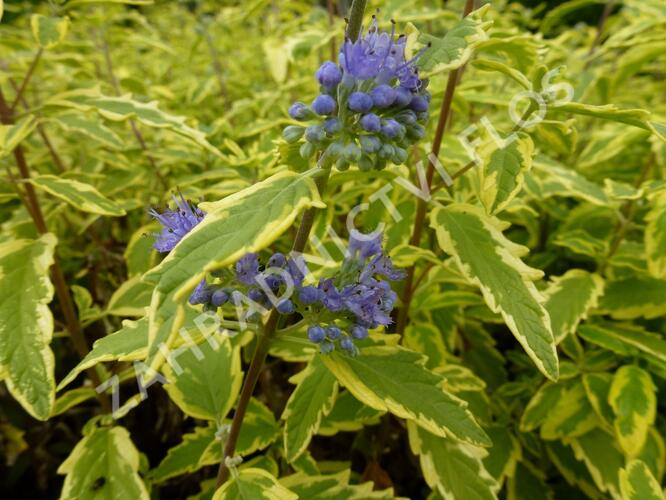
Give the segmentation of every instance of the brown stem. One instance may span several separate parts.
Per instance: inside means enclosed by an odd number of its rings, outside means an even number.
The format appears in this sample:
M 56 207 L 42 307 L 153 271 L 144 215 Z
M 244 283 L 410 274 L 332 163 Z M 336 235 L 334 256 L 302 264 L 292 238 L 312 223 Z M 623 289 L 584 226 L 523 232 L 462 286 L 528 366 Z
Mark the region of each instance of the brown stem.
M 53 262 L 51 269 L 51 276 L 66 324 L 76 351 L 82 360 L 90 352 L 80 325 L 78 318 L 60 263 L 57 253 L 54 253 Z M 30 182 L 30 172 L 22 146 L 18 145 L 13 152 L 25 190 L 26 197 L 23 199 L 38 231 L 42 235 L 49 232 L 34 188 Z M 0 117 L 3 124 L 14 124 L 13 114 L 0 89 Z M 96 387 L 100 385 L 101 381 L 93 367 L 86 371 Z M 108 398 L 98 393 L 98 398 L 105 412 L 110 412 L 111 408 Z
M 23 80 L 9 109 L 10 114 L 14 113 L 16 107 L 20 101 L 25 90 L 43 53 L 43 49 L 39 48 L 36 53 L 26 74 Z
M 608 0 L 605 5 L 597 26 L 597 31 L 593 43 L 590 48 L 587 55 L 587 60 L 584 66 L 585 69 L 589 68 L 592 62 L 592 56 L 596 50 L 600 42 L 601 38 L 603 34 L 605 24 L 610 14 L 616 0 Z
M 134 120 L 130 118 L 129 123 L 133 133 L 137 141 L 144 152 L 145 156 L 148 160 L 157 178 L 165 190 L 169 190 L 169 185 L 158 167 L 154 158 L 149 154 L 148 149 L 142 134 L 138 128 Z M 117 96 L 121 96 L 121 89 L 118 81 L 115 75 L 108 45 L 104 36 L 101 36 L 101 46 L 107 70 L 107 75 Z
M 453 98 L 458 81 L 461 68 L 456 68 L 450 72 L 447 83 L 433 142 L 432 153 L 429 157 L 426 179 L 429 192 L 432 185 L 435 165 L 433 158 L 438 158 L 444 133 L 450 117 Z M 399 311 L 396 330 L 399 335 L 403 333 L 408 321 L 409 306 L 413 297 L 415 264 L 408 268 L 406 276 L 402 299 L 402 305 Z M 409 244 L 415 246 L 420 246 L 426 216 L 427 202 L 419 197 L 413 229 Z M 464 18 L 473 10 L 474 0 L 466 0 L 462 17 Z
M 65 166 L 56 150 L 55 149 L 42 124 L 38 123 L 36 127 L 37 131 L 48 150 L 54 162 L 58 169 L 62 173 L 66 171 Z M 29 105 L 25 98 L 26 97 L 21 96 L 20 101 L 23 106 L 26 110 L 29 110 Z M 18 87 L 12 79 L 8 79 L 13 88 L 17 91 L 18 96 Z

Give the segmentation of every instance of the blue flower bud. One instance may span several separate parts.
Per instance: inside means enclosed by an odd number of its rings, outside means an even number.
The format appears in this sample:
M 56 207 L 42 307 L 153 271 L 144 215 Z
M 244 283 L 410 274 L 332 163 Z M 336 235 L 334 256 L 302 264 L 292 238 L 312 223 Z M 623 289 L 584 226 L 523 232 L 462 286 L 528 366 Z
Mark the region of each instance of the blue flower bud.
M 348 144 L 344 147 L 343 154 L 344 158 L 349 162 L 353 162 L 358 161 L 361 157 L 362 152 L 359 146 L 353 142 Z
M 322 293 L 317 287 L 313 286 L 304 286 L 299 292 L 299 299 L 302 304 L 308 305 L 314 303 L 322 299 Z
M 341 339 L 340 344 L 342 348 L 343 349 L 350 352 L 353 352 L 355 347 L 352 339 L 348 337 L 345 337 Z
M 379 158 L 386 160 L 392 158 L 394 151 L 394 149 L 392 145 L 388 144 L 383 144 L 378 153 Z
M 382 134 L 389 138 L 395 138 L 401 135 L 402 127 L 395 119 L 389 119 L 383 122 L 382 129 Z M 306 133 L 307 136 L 307 130 Z
M 334 340 L 335 340 L 340 337 L 341 333 L 341 331 L 338 327 L 334 325 L 331 325 L 326 328 L 326 333 L 329 339 Z
M 319 115 L 328 115 L 334 112 L 336 108 L 336 101 L 329 95 L 325 94 L 321 94 L 314 99 L 311 106 L 313 111 Z
M 429 102 L 425 96 L 419 95 L 415 95 L 410 102 L 409 107 L 416 112 L 423 112 L 428 110 L 429 106 Z
M 364 115 L 360 118 L 359 123 L 362 129 L 369 132 L 379 132 L 381 129 L 381 122 L 380 117 L 373 113 L 369 113 Z
M 320 353 L 325 354 L 327 354 L 335 350 L 335 346 L 332 342 L 326 341 L 324 342 L 323 342 L 320 348 Z
M 356 112 L 360 112 L 364 113 L 370 111 L 373 105 L 372 99 L 367 93 L 361 92 L 353 92 L 348 99 L 348 105 L 351 110 Z
M 348 161 L 343 157 L 341 155 L 341 157 L 337 159 L 335 165 L 336 169 L 340 171 L 344 171 L 348 170 L 350 166 Z
M 311 143 L 315 143 L 320 142 L 325 139 L 325 133 L 321 125 L 313 125 L 306 128 L 305 133 L 305 137 L 307 141 Z
M 289 143 L 292 144 L 298 141 L 302 136 L 304 132 L 304 128 L 296 125 L 286 126 L 282 133 L 283 138 Z
M 397 165 L 404 163 L 407 160 L 408 154 L 406 150 L 402 148 L 395 146 L 394 147 L 394 153 L 392 157 L 392 162 Z
M 411 125 L 415 124 L 417 120 L 417 116 L 413 111 L 409 110 L 403 110 L 395 116 L 396 120 L 403 124 L 407 125 Z
M 382 84 L 372 89 L 370 93 L 374 106 L 380 108 L 386 108 L 392 105 L 396 98 L 396 91 L 390 86 L 386 84 Z
M 304 103 L 300 102 L 296 102 L 289 107 L 288 113 L 290 117 L 296 120 L 301 121 L 309 119 L 314 116 L 312 112 Z
M 192 305 L 205 304 L 210 300 L 211 296 L 211 291 L 208 287 L 204 278 L 197 286 L 190 295 L 189 299 L 189 303 Z
M 286 300 L 283 300 L 277 304 L 276 309 L 282 314 L 290 314 L 295 311 L 295 307 L 292 301 L 288 299 L 284 299 Z
M 212 295 L 210 300 L 212 305 L 219 307 L 221 306 L 229 300 L 229 294 L 225 290 L 221 289 L 217 289 Z
M 412 99 L 413 94 L 410 90 L 401 86 L 396 89 L 396 95 L 395 100 L 393 104 L 398 107 L 404 107 L 408 106 Z
M 300 146 L 299 151 L 300 156 L 304 159 L 307 159 L 311 157 L 314 153 L 316 149 L 316 147 L 310 142 L 305 142 Z
M 276 267 L 281 268 L 285 266 L 286 264 L 286 260 L 285 256 L 281 253 L 277 252 L 271 256 L 268 261 L 268 266 L 271 267 Z
M 282 283 L 282 279 L 278 276 L 274 275 L 270 275 L 265 278 L 265 282 L 268 287 L 271 291 L 276 292 L 279 288 Z
M 333 135 L 340 131 L 342 127 L 341 121 L 337 118 L 333 117 L 326 120 L 323 125 L 325 132 L 329 135 Z
M 342 73 L 338 65 L 330 61 L 327 61 L 320 66 L 315 75 L 319 83 L 325 87 L 330 88 L 334 87 L 338 85 L 342 79 Z
M 260 303 L 264 301 L 265 297 L 264 293 L 259 289 L 257 288 L 253 288 L 248 291 L 248 298 L 253 301 L 256 302 Z
M 367 155 L 362 155 L 362 156 L 358 162 L 359 169 L 362 171 L 366 172 L 372 170 L 374 166 L 374 163 L 372 159 Z
M 407 128 L 407 134 L 410 138 L 414 140 L 418 140 L 422 139 L 425 135 L 426 131 L 424 127 L 418 124 L 415 124 Z
M 307 332 L 309 340 L 316 343 L 322 342 L 326 336 L 326 332 L 321 326 L 317 325 L 313 325 L 309 327 Z
M 364 327 L 359 325 L 354 325 L 351 330 L 351 334 L 355 339 L 362 340 L 368 337 L 368 332 L 367 328 Z
M 382 144 L 379 138 L 375 136 L 365 135 L 359 137 L 359 141 L 361 145 L 362 150 L 367 153 L 373 153 L 377 152 L 381 148 Z

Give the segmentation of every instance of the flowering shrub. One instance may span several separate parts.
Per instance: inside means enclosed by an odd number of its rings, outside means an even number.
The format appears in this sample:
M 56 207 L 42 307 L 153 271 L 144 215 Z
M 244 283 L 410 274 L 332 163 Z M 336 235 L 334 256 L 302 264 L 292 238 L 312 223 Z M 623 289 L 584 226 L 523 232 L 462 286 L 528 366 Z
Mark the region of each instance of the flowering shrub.
M 0 191 L 0 486 L 8 498 L 279 498 L 543 499 L 562 498 L 661 499 L 666 458 L 663 395 L 666 376 L 666 117 L 663 80 L 665 13 L 661 0 L 571 1 L 535 8 L 508 2 L 325 2 L 245 2 L 118 0 L 0 1 L 0 158 L 5 176 Z

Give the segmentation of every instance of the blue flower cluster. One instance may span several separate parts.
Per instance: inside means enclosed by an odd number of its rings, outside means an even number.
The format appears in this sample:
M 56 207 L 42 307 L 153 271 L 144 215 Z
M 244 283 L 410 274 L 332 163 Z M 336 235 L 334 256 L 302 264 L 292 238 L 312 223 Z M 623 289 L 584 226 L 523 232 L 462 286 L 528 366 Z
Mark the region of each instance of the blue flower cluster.
M 310 324 L 307 332 L 309 340 L 320 345 L 320 352 L 327 353 L 334 351 L 336 342 L 344 350 L 354 355 L 357 351 L 354 341 L 367 338 L 369 329 L 391 324 L 390 315 L 397 297 L 389 282 L 403 278 L 403 273 L 393 267 L 391 259 L 382 252 L 382 234 L 366 235 L 353 231 L 350 237 L 347 253 L 334 277 L 321 277 L 316 285 L 303 284 L 309 272 L 302 256 L 288 257 L 278 252 L 272 254 L 262 266 L 257 253 L 248 253 L 236 262 L 234 269 L 212 273 L 215 284 L 203 279 L 192 292 L 188 302 L 193 305 L 203 305 L 206 310 L 214 311 L 228 303 L 238 307 L 249 305 L 243 320 L 258 320 L 262 313 L 273 307 L 282 315 L 298 314 Z M 206 216 L 203 212 L 189 203 L 181 195 L 180 199 L 174 198 L 176 209 L 166 209 L 162 214 L 151 208 L 149 213 L 164 226 L 162 231 L 156 234 L 155 248 L 161 252 L 168 252 Z
M 406 160 L 408 147 L 425 135 L 424 124 L 428 117 L 430 95 L 425 89 L 428 82 L 419 78 L 416 63 L 423 51 L 407 61 L 405 56 L 406 38 L 403 34 L 396 39 L 394 25 L 390 34 L 379 30 L 377 19 L 374 15 L 367 34 L 354 42 L 346 40 L 340 50 L 339 65 L 328 60 L 315 72 L 321 93 L 309 106 L 301 102 L 294 103 L 289 109 L 289 116 L 298 121 L 317 121 L 306 127 L 291 124 L 284 129 L 283 136 L 288 143 L 297 143 L 304 137 L 299 154 L 307 159 L 319 151 L 328 150 L 328 158 L 341 171 L 356 163 L 361 170 L 383 169 L 389 161 L 399 165 Z

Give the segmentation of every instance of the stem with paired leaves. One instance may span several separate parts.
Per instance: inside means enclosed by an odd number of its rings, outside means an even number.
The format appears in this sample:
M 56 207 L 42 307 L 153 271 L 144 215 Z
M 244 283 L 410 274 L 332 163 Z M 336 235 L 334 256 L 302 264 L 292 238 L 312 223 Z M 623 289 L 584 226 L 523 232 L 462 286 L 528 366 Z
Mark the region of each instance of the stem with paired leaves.
M 450 117 L 453 98 L 462 68 L 456 68 L 450 72 L 447 83 L 432 147 L 432 153 L 429 157 L 426 179 L 429 192 L 431 187 L 434 174 L 435 164 L 432 158 L 438 158 L 444 133 Z M 409 309 L 414 290 L 414 281 L 415 265 L 408 267 L 402 299 L 402 306 L 398 312 L 397 327 L 397 333 L 402 334 L 407 325 Z M 413 229 L 409 244 L 415 246 L 420 246 L 426 215 L 427 201 L 419 198 Z M 475 0 L 466 0 L 462 17 L 465 18 L 473 9 Z
M 226 460 L 233 457 L 244 417 L 253 392 L 259 378 L 270 347 L 270 343 L 275 334 L 280 316 L 277 310 L 273 307 L 262 330 L 259 334 L 258 341 L 242 388 L 226 442 L 224 444 L 222 458 L 218 470 L 216 489 L 222 486 L 229 477 L 229 468 Z M 317 214 L 317 208 L 309 208 L 304 213 L 292 247 L 293 252 L 302 253 L 306 245 Z M 346 35 L 350 40 L 354 41 L 359 37 L 366 0 L 354 0 L 347 29 Z M 326 190 L 330 173 L 330 167 L 323 168 L 326 151 L 318 161 L 318 169 L 322 169 L 315 178 L 315 183 L 321 196 Z
M 67 327 L 74 346 L 81 360 L 88 354 L 89 349 L 78 318 L 57 254 L 54 252 L 51 276 Z M 40 204 L 30 180 L 30 170 L 22 147 L 19 143 L 13 152 L 26 195 L 21 197 L 40 235 L 48 233 L 48 228 Z M 0 122 L 6 125 L 14 124 L 14 115 L 0 89 Z M 104 412 L 110 412 L 111 408 L 108 398 L 101 394 L 97 395 Z M 86 372 L 96 386 L 100 386 L 101 380 L 93 367 Z M 23 84 L 21 88 L 26 88 Z

